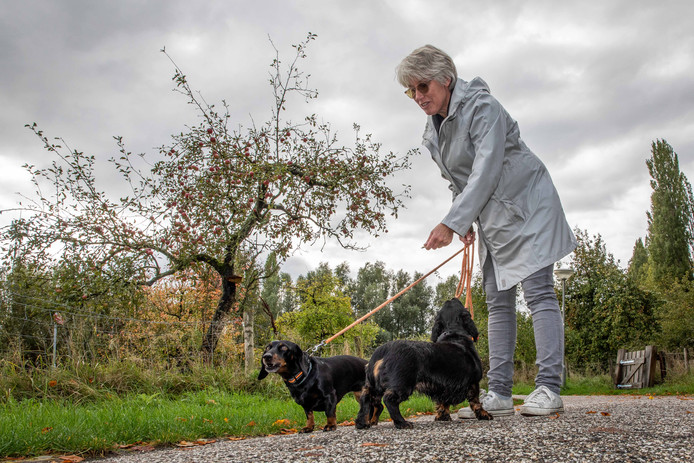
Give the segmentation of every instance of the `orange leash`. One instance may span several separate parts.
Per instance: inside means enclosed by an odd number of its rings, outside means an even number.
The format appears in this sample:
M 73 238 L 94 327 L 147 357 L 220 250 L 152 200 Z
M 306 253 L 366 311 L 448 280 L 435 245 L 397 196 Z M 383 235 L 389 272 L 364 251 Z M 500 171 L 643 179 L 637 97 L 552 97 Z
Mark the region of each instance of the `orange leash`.
M 466 245 L 465 247 L 459 250 L 432 270 L 418 279 L 407 287 L 383 303 L 337 333 L 319 344 L 313 348 L 314 352 L 318 350 L 353 327 L 365 320 L 406 292 L 454 258 L 459 254 L 464 251 L 468 254 L 469 245 Z M 470 283 L 468 277 L 468 289 Z M 469 289 L 467 294 L 470 294 Z
M 474 240 L 470 246 L 466 246 L 464 250 L 460 281 L 456 290 L 455 297 L 460 299 L 464 291 L 466 294 L 464 306 L 469 310 L 472 319 L 474 319 L 474 313 L 472 299 L 471 284 L 474 262 Z

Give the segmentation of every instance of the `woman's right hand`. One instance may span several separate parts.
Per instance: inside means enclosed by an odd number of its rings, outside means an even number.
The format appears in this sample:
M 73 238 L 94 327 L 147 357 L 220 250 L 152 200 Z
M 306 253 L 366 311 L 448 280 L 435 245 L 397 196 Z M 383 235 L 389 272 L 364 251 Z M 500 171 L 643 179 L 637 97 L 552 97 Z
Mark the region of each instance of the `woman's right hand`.
M 473 229 L 474 228 L 470 228 L 466 235 L 460 237 L 460 240 L 467 246 L 471 245 L 475 241 L 476 235 Z

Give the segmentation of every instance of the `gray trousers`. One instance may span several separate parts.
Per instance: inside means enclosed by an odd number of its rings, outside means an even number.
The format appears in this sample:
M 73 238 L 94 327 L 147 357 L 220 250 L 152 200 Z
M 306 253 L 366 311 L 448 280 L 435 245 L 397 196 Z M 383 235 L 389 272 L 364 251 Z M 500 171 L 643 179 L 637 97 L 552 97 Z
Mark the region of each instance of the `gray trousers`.
M 538 370 L 535 380 L 536 387 L 544 385 L 557 394 L 560 393 L 562 365 L 564 350 L 564 332 L 560 308 L 553 286 L 553 264 L 540 270 L 521 281 L 525 301 L 531 313 L 537 354 L 536 363 Z M 483 285 L 485 290 L 489 316 L 488 323 L 488 334 L 490 366 L 487 376 L 489 381 L 489 390 L 506 397 L 511 397 L 512 391 L 514 366 L 513 361 L 516 342 L 516 299 L 517 285 L 508 290 L 498 291 L 491 257 L 487 257 L 483 270 Z

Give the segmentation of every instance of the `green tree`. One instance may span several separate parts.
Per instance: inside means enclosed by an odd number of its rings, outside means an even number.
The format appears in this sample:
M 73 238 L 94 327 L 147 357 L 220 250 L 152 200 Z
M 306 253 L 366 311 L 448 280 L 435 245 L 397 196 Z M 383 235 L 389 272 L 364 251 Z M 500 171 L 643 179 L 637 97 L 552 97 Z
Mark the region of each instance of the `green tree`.
M 265 277 L 262 283 L 262 287 L 259 300 L 260 304 L 260 310 L 265 316 L 256 320 L 256 328 L 258 332 L 259 344 L 264 345 L 275 336 L 277 336 L 277 328 L 275 322 L 281 310 L 280 299 L 282 296 L 282 283 L 279 268 L 275 254 L 271 253 L 268 257 L 265 263 L 264 273 Z
M 434 305 L 435 307 L 439 308 L 443 306 L 444 302 L 454 297 L 458 286 L 460 281 L 460 277 L 458 276 L 452 275 L 442 282 L 438 283 L 435 288 Z
M 359 318 L 382 304 L 389 299 L 391 283 L 391 273 L 385 268 L 385 263 L 379 260 L 375 263 L 366 263 L 363 267 L 358 270 L 356 279 L 351 282 L 348 291 L 351 297 L 352 306 L 356 316 Z M 380 326 L 382 321 L 386 318 L 387 310 L 384 314 L 380 313 L 388 308 L 384 308 L 373 316 L 373 320 Z
M 658 341 L 659 346 L 666 349 L 678 350 L 683 348 L 694 349 L 694 281 L 683 279 L 674 283 L 669 287 L 658 294 L 662 301 L 662 305 L 657 310 L 657 317 L 662 329 Z
M 298 305 L 298 301 L 294 289 L 294 284 L 291 275 L 283 271 L 280 275 L 280 295 L 278 303 L 279 305 L 279 314 L 293 311 Z
M 390 318 L 385 326 L 381 325 L 393 339 L 413 338 L 421 336 L 429 337 L 435 312 L 432 308 L 432 303 L 434 296 L 434 292 L 424 279 L 390 304 Z M 411 279 L 408 272 L 400 270 L 393 276 L 393 293 L 397 294 L 423 275 L 417 271 Z
M 353 316 L 349 297 L 344 295 L 340 288 L 340 281 L 335 275 L 322 272 L 311 278 L 299 278 L 296 287 L 301 303 L 299 309 L 291 312 L 284 313 L 279 317 L 277 322 L 283 337 L 296 340 L 301 345 L 315 345 L 337 333 L 355 320 Z M 369 345 L 378 329 L 371 323 L 362 323 L 358 328 L 354 328 L 343 335 L 346 340 L 354 342 L 356 338 L 360 338 L 360 345 Z
M 648 275 L 648 259 L 649 261 L 648 251 L 644 245 L 642 239 L 638 238 L 634 246 L 632 257 L 629 262 L 628 271 L 628 276 L 639 285 L 643 285 L 646 284 Z
M 691 186 L 685 175 L 679 169 L 678 157 L 671 146 L 664 140 L 656 140 L 652 145 L 651 158 L 646 161 L 651 179 L 650 183 L 653 190 L 651 197 L 651 210 L 647 213 L 648 221 L 648 235 L 646 239 L 649 261 L 649 283 L 656 288 L 664 288 L 677 279 L 683 278 L 692 279 L 694 243 L 694 199 Z
M 657 331 L 657 325 L 654 313 L 656 301 L 650 294 L 643 291 L 619 267 L 613 255 L 607 251 L 601 236 L 589 237 L 587 232 L 576 229 L 575 233 L 579 244 L 574 253 L 572 264 L 575 272 L 566 284 L 566 354 L 570 362 L 577 368 L 595 368 L 605 370 L 609 361 L 620 348 L 632 349 L 641 348 L 654 341 Z
M 306 76 L 297 68 L 315 34 L 309 34 L 305 41 L 295 46 L 296 55 L 285 67 L 277 54 L 271 65 L 270 82 L 274 98 L 271 115 L 266 124 L 246 128 L 230 123 L 226 102 L 222 112 L 207 104 L 190 86 L 184 73 L 177 67 L 173 79 L 177 89 L 198 112 L 200 123 L 173 137 L 171 143 L 161 147 L 158 160 L 148 165 L 144 154 L 137 156 L 127 151 L 121 138 L 115 137 L 121 154 L 109 162 L 124 183 L 118 200 L 113 200 L 96 181 L 96 156 L 65 148 L 65 142 L 53 143 L 35 124 L 30 127 L 55 159 L 49 169 L 27 166 L 36 187 L 36 198 L 18 208 L 22 212 L 15 225 L 1 229 L 4 247 L 19 240 L 35 254 L 49 254 L 60 259 L 60 246 L 79 246 L 79 256 L 99 269 L 118 261 L 132 267 L 123 277 L 139 285 L 148 285 L 200 262 L 209 266 L 221 276 L 222 290 L 212 321 L 202 343 L 202 350 L 210 360 L 228 316 L 237 301 L 237 286 L 243 279 L 244 266 L 273 251 L 280 263 L 299 245 L 332 239 L 347 249 L 360 248 L 352 239 L 357 228 L 377 236 L 386 230 L 386 214 L 396 214 L 404 197 L 392 191 L 386 180 L 396 172 L 409 167 L 409 153 L 400 159 L 393 153 L 384 154 L 370 135 L 362 136 L 356 124 L 354 146 L 341 146 L 328 124 L 321 123 L 314 113 L 298 123 L 283 119 L 291 94 L 310 100 L 317 97 L 317 92 L 307 86 Z

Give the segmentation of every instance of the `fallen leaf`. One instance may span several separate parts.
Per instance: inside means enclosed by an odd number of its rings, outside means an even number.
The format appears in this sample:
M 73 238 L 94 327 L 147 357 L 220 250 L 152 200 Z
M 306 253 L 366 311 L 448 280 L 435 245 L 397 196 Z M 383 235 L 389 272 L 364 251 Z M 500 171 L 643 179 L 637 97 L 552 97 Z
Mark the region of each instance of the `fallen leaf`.
M 51 387 L 56 387 L 57 385 L 57 381 L 55 380 L 51 380 L 50 382 L 49 380 L 48 386 Z
M 379 447 L 383 447 L 388 446 L 388 444 L 380 443 L 376 443 L 366 442 L 361 444 L 362 447 L 374 446 Z
M 81 462 L 85 459 L 81 457 L 76 455 L 69 455 L 67 456 L 63 456 L 59 457 L 60 460 L 64 462 L 71 463 L 77 463 Z
M 590 411 L 586 412 L 586 414 L 595 414 L 598 412 L 594 411 Z
M 277 419 L 273 424 L 273 426 L 288 426 L 290 423 L 291 422 L 287 419 Z
M 298 432 L 298 430 L 294 428 L 283 428 L 279 430 L 280 434 L 293 434 Z
M 245 440 L 247 438 L 243 436 L 239 437 L 229 437 L 228 440 L 233 441 Z
M 339 422 L 338 426 L 351 426 L 355 425 L 355 422 L 353 421 L 344 421 L 340 423 Z
M 137 442 L 126 444 L 124 444 L 118 445 L 118 448 L 123 449 L 128 449 L 133 447 L 134 446 L 143 444 L 143 442 L 141 441 L 137 441 Z
M 610 413 L 606 412 L 601 412 L 601 415 L 604 416 L 610 416 Z
M 49 432 L 53 430 L 53 427 L 44 427 L 42 430 L 42 434 L 48 433 Z
M 257 426 L 255 425 L 257 424 L 253 421 L 250 422 L 246 425 L 249 427 Z

